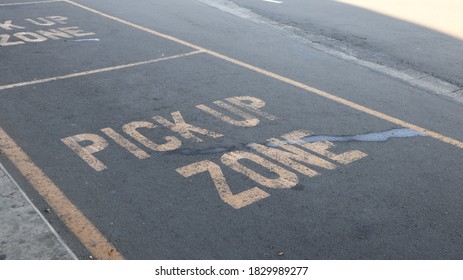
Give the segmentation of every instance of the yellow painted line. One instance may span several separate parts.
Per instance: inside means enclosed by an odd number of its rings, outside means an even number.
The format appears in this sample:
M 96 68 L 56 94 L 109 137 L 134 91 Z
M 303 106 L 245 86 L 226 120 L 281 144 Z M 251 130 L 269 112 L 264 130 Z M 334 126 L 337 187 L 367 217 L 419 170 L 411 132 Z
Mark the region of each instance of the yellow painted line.
M 409 128 L 422 133 L 430 137 L 455 146 L 463 150 L 463 142 L 443 135 L 399 119 L 380 112 L 366 107 L 329 93 L 309 86 L 302 83 L 280 75 L 252 65 L 193 44 L 174 37 L 128 21 L 114 16 L 109 15 L 99 11 L 77 3 L 70 0 L 64 0 L 73 5 L 102 16 L 146 32 L 195 49 L 221 59 L 243 67 L 291 85 L 316 94 L 323 97 L 354 109 L 398 125 L 404 127 Z
M 48 0 L 46 1 L 38 1 L 26 2 L 10 3 L 0 4 L 0 6 L 13 6 L 20 5 L 37 4 L 45 3 L 60 2 L 65 2 L 62 0 Z
M 53 77 L 23 82 L 12 84 L 4 85 L 0 86 L 0 90 L 10 89 L 13 88 L 27 86 L 49 82 L 54 81 L 72 78 L 84 76 L 94 74 L 112 71 L 143 65 L 174 59 L 188 56 L 200 53 L 203 51 L 195 51 L 191 52 L 177 55 L 155 59 L 133 63 L 128 64 L 109 67 L 86 71 L 60 76 Z
M 28 156 L 1 127 L 0 129 L 0 152 L 6 155 L 37 191 L 55 211 L 59 217 L 89 251 L 95 257 L 99 259 L 123 259 L 123 257 L 112 244 L 108 242 L 104 236 L 99 231 L 60 190 Z M 195 51 L 187 53 L 135 63 L 110 67 L 88 71 L 62 76 L 9 85 L 1 86 L 0 90 L 4 89 L 30 85 L 65 79 L 121 69 L 131 67 L 178 58 L 200 53 L 202 51 Z
M 38 166 L 34 164 L 30 158 L 2 128 L 0 128 L 0 152 L 6 155 L 16 167 L 25 177 L 56 213 L 64 223 L 81 242 L 93 256 L 99 259 L 123 259 L 123 257 L 117 250 L 102 234 L 50 179 L 44 173 Z

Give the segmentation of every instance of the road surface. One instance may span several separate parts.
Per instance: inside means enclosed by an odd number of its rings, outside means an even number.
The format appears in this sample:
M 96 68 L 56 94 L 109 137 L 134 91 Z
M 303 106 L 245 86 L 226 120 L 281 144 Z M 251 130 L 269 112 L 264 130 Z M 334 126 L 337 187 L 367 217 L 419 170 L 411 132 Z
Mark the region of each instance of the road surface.
M 78 258 L 125 259 L 461 259 L 463 250 L 462 197 L 463 114 L 460 99 L 385 73 L 384 68 L 366 66 L 328 51 L 329 45 L 320 48 L 285 29 L 260 21 L 246 19 L 216 5 L 194 0 L 156 1 L 96 0 L 44 1 L 18 5 L 15 0 L 6 0 L 0 6 L 0 53 L 2 72 L 0 80 L 0 161 L 40 210 L 51 209 L 45 216 Z M 435 76 L 459 90 L 458 72 Z M 299 5 L 301 1 L 289 1 L 279 6 Z M 278 4 L 255 1 L 258 6 Z

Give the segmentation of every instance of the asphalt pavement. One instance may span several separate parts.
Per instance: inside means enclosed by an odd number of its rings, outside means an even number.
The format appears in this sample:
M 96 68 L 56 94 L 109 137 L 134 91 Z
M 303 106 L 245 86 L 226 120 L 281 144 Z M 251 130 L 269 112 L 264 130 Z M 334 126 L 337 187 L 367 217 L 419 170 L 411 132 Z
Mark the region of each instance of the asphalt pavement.
M 241 17 L 201 1 L 124 1 L 46 1 L 17 5 L 9 0 L 0 5 L 0 57 L 4 74 L 0 76 L 0 161 L 40 211 L 50 209 L 47 219 L 78 258 L 125 259 L 461 259 L 463 250 L 462 225 L 462 104 L 457 99 L 418 87 L 413 84 L 315 48 L 286 30 Z M 445 81 L 454 83 L 457 72 L 452 72 Z
M 357 57 L 399 69 L 411 69 L 419 71 L 425 75 L 441 79 L 459 86 L 463 86 L 463 79 L 461 73 L 463 69 L 463 60 L 460 54 L 463 47 L 462 11 L 463 7 L 460 1 L 451 0 L 435 1 L 409 0 L 405 1 L 395 0 L 390 1 L 384 0 L 375 1 L 361 0 L 333 0 L 329 1 L 311 0 L 295 0 L 277 1 L 283 3 L 273 3 L 260 0 L 249 1 L 245 0 L 219 1 L 201 0 L 207 3 L 214 2 L 224 4 L 236 3 L 238 8 L 248 9 L 265 20 L 271 20 L 289 28 L 294 28 L 307 37 L 313 37 L 319 42 L 341 50 L 345 53 L 353 53 Z

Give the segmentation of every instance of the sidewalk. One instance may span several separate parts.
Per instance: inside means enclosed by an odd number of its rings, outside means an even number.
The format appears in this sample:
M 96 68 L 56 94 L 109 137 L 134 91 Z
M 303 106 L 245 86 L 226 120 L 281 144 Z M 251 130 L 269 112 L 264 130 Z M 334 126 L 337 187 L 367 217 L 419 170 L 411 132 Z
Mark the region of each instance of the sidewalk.
M 31 202 L 24 193 L 9 175 L 0 163 L 0 260 L 63 260 L 76 259 L 76 257 L 64 243 L 54 230 L 38 210 Z

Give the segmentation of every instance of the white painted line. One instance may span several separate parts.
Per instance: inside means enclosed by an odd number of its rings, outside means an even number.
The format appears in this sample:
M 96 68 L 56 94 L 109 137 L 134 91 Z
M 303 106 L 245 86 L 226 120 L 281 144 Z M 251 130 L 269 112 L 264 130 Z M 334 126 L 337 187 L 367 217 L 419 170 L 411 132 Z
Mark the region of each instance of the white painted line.
M 86 71 L 60 76 L 24 82 L 0 86 L 0 91 L 2 90 L 31 85 L 39 84 L 54 81 L 72 78 L 94 74 L 122 69 L 132 67 L 159 62 L 192 55 L 204 52 L 202 51 L 195 51 L 187 53 L 166 57 L 144 61 L 128 64 L 109 67 Z
M 278 4 L 282 4 L 283 2 L 282 1 L 270 0 L 260 0 L 262 1 L 272 3 Z
M 0 6 L 9 6 L 22 5 L 35 4 L 46 3 L 59 2 L 63 2 L 63 0 L 47 0 L 45 1 L 40 1 L 26 2 L 12 3 L 0 4 Z

